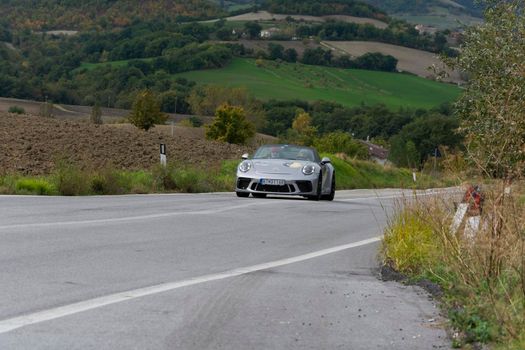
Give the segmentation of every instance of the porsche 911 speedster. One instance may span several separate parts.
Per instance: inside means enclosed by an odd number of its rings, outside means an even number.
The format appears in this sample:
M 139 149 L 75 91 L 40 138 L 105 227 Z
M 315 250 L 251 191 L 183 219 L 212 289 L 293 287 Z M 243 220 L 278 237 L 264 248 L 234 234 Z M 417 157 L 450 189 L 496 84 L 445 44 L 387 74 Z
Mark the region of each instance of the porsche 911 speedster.
M 260 198 L 269 195 L 298 195 L 314 200 L 333 200 L 335 195 L 335 171 L 329 158 L 320 158 L 315 148 L 291 145 L 278 144 L 261 146 L 250 160 L 248 153 L 242 156 L 243 160 L 237 168 L 236 193 L 238 197 L 247 197 L 251 194 L 255 197 Z

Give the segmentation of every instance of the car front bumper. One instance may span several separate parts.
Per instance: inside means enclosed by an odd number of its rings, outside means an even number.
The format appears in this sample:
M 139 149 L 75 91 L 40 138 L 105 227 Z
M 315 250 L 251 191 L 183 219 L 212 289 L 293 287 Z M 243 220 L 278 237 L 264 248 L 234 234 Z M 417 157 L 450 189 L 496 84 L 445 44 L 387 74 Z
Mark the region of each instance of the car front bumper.
M 285 185 L 265 185 L 261 184 L 260 178 L 256 178 L 239 176 L 236 181 L 236 192 L 281 195 L 296 195 L 305 196 L 316 195 L 317 191 L 317 183 L 318 181 L 317 177 L 310 177 L 299 180 L 289 179 L 285 179 Z

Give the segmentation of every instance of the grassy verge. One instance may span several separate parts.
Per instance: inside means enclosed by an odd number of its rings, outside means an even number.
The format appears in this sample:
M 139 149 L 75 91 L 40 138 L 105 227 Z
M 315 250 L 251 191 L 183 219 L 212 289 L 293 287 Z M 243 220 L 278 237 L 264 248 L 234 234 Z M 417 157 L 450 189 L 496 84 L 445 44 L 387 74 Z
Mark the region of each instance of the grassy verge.
M 391 219 L 383 240 L 383 251 L 385 263 L 415 280 L 429 280 L 440 285 L 444 293 L 442 299 L 444 311 L 448 316 L 454 332 L 453 345 L 458 348 L 477 348 L 476 344 L 491 343 L 495 349 L 525 349 L 525 255 L 525 206 L 520 196 L 502 196 L 502 186 L 497 184 L 487 185 L 486 198 L 480 228 L 475 234 L 465 233 L 464 226 L 460 226 L 458 232 L 451 232 L 451 225 L 454 214 L 454 207 L 443 198 L 408 200 L 401 204 Z
M 449 186 L 455 184 L 450 181 L 442 179 L 434 178 L 428 175 L 418 174 L 416 182 L 413 181 L 413 176 L 411 170 L 387 166 L 385 167 L 372 162 L 356 160 L 343 160 L 332 155 L 325 155 L 331 158 L 333 164 L 336 170 L 337 182 L 338 189 L 358 189 L 381 188 L 427 188 Z
M 233 191 L 238 160 L 229 160 L 223 162 L 221 166 L 214 168 L 180 166 L 172 164 L 166 168 L 158 167 L 152 170 L 126 171 L 109 168 L 87 171 L 67 163 L 58 164 L 57 169 L 50 175 L 43 177 L 27 177 L 19 175 L 10 175 L 0 176 L 0 194 L 43 195 L 103 195 L 178 192 L 192 193 Z M 333 164 L 336 169 L 338 190 L 347 189 L 370 188 L 423 188 L 447 186 L 451 183 L 419 174 L 417 183 L 413 183 L 412 174 L 409 170 L 385 167 L 369 162 L 354 160 L 343 160 L 329 154 L 332 160 Z

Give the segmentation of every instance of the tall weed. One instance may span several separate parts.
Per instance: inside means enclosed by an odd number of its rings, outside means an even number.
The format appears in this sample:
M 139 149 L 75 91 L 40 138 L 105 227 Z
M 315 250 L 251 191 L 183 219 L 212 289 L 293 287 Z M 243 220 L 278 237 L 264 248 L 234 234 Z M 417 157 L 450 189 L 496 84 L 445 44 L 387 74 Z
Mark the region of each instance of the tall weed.
M 474 235 L 465 234 L 464 225 L 456 232 L 450 231 L 454 211 L 449 202 L 442 198 L 407 201 L 400 206 L 392 219 L 385 233 L 383 249 L 385 260 L 401 271 L 413 276 L 433 276 L 433 280 L 439 282 L 445 290 L 445 300 L 453 326 L 461 330 L 464 342 L 485 342 L 494 341 L 500 344 L 525 344 L 523 334 L 525 327 L 525 209 L 519 195 L 505 193 L 503 183 L 495 181 L 485 187 L 485 202 L 481 217 L 481 225 Z

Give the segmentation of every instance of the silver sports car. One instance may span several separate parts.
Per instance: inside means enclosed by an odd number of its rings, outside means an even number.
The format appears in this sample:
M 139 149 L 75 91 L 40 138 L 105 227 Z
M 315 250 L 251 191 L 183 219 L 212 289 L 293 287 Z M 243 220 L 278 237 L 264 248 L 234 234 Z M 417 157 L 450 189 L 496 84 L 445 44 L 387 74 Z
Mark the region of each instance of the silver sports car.
M 247 153 L 242 156 L 243 160 L 239 165 L 237 170 L 236 193 L 238 197 L 247 197 L 251 194 L 255 197 L 266 197 L 266 195 L 298 195 L 314 200 L 333 200 L 335 195 L 335 171 L 328 157 L 321 160 L 315 148 L 291 145 L 278 144 L 261 146 L 250 160 Z

